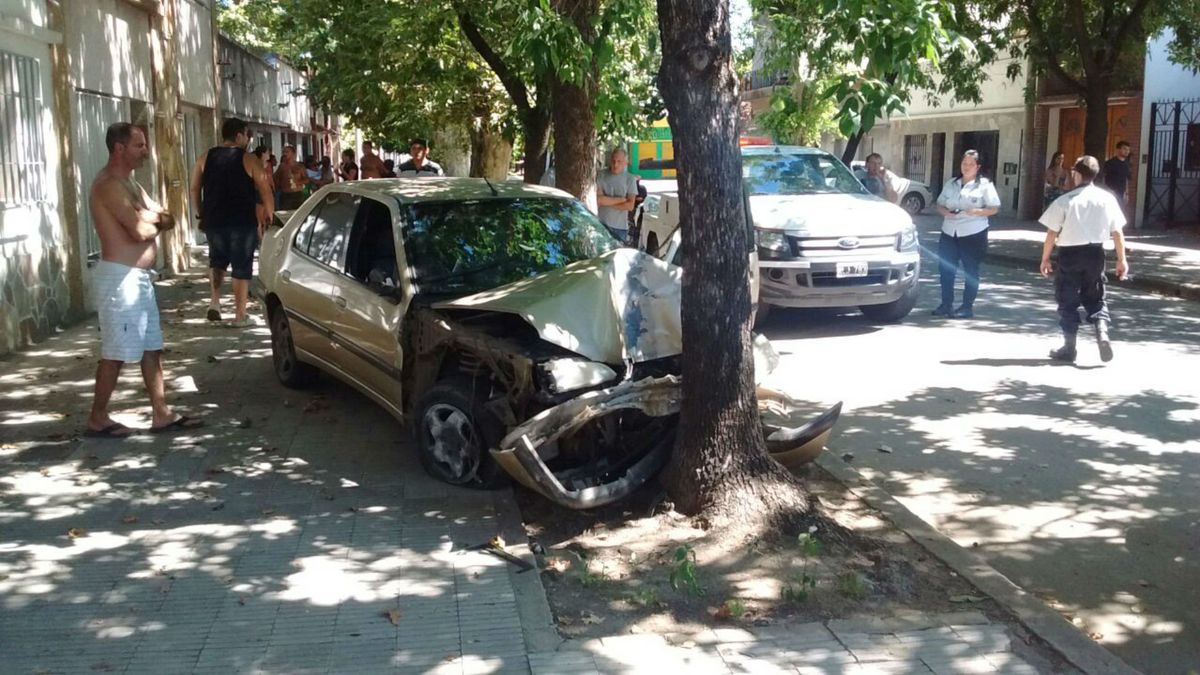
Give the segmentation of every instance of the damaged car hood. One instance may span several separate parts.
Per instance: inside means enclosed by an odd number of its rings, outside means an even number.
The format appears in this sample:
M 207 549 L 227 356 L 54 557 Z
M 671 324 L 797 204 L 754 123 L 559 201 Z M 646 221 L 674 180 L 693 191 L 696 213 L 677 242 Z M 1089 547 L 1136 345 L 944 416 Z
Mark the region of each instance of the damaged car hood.
M 680 314 L 681 269 L 635 249 L 620 248 L 589 260 L 578 262 L 561 269 L 452 301 L 434 304 L 434 308 L 482 310 L 514 314 L 528 322 L 544 340 L 592 360 L 604 363 L 641 362 L 680 354 L 682 349 Z

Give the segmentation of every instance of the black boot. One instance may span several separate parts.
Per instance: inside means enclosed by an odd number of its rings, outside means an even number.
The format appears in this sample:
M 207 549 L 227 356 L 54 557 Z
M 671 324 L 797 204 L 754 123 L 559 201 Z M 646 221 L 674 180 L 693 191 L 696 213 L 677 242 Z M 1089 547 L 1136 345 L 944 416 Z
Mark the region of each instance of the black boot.
M 1093 324 L 1100 355 L 1102 361 L 1107 362 L 1111 361 L 1113 357 L 1113 353 L 1110 339 L 1108 333 L 1108 322 L 1102 319 L 1097 321 Z
M 1064 333 L 1064 344 L 1060 348 L 1050 351 L 1049 357 L 1054 360 L 1073 363 L 1076 359 L 1076 333 Z

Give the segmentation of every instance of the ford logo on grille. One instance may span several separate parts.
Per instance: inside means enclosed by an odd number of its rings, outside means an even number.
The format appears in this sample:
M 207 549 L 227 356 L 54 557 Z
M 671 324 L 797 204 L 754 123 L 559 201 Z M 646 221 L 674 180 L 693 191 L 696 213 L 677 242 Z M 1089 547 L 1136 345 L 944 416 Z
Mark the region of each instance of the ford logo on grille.
M 857 248 L 860 244 L 860 240 L 855 237 L 844 237 L 838 240 L 837 244 L 839 248 L 848 250 Z

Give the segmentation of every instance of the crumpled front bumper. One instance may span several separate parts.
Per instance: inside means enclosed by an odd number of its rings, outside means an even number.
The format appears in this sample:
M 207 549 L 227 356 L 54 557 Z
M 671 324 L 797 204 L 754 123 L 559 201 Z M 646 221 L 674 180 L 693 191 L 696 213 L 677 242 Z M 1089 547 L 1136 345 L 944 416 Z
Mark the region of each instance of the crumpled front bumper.
M 647 447 L 643 455 L 620 474 L 601 484 L 578 488 L 568 487 L 543 461 L 537 449 L 575 433 L 591 421 L 620 410 L 639 410 L 650 417 L 663 417 L 678 413 L 682 396 L 680 380 L 676 375 L 623 382 L 605 389 L 590 392 L 543 411 L 511 430 L 491 453 L 505 471 L 522 484 L 558 504 L 573 509 L 593 508 L 621 500 L 641 486 L 665 466 L 674 445 L 674 434 L 665 434 L 662 440 Z M 810 422 L 803 423 L 800 405 L 783 393 L 759 386 L 759 410 L 769 453 L 792 471 L 814 459 L 821 450 L 840 414 L 840 402 Z

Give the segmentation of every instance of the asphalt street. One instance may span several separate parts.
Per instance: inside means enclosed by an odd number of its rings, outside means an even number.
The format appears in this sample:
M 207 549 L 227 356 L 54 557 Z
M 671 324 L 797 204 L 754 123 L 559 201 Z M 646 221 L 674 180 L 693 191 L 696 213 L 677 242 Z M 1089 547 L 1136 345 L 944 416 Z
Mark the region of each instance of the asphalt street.
M 919 306 L 903 324 L 876 325 L 852 310 L 793 310 L 774 313 L 764 330 L 784 357 L 772 381 L 817 407 L 842 399 L 846 410 L 829 447 L 958 544 L 978 551 L 995 568 L 1054 607 L 1135 668 L 1148 673 L 1186 673 L 1200 668 L 1200 432 L 1200 304 L 1123 289 L 1110 290 L 1115 360 L 1102 364 L 1090 333 L 1080 333 L 1080 357 L 1075 365 L 1054 364 L 1045 355 L 1060 342 L 1051 283 L 1032 273 L 986 264 L 975 320 L 946 320 L 928 314 L 939 301 L 934 265 L 928 254 L 923 261 L 923 289 Z M 934 242 L 935 218 L 920 218 L 926 250 Z

